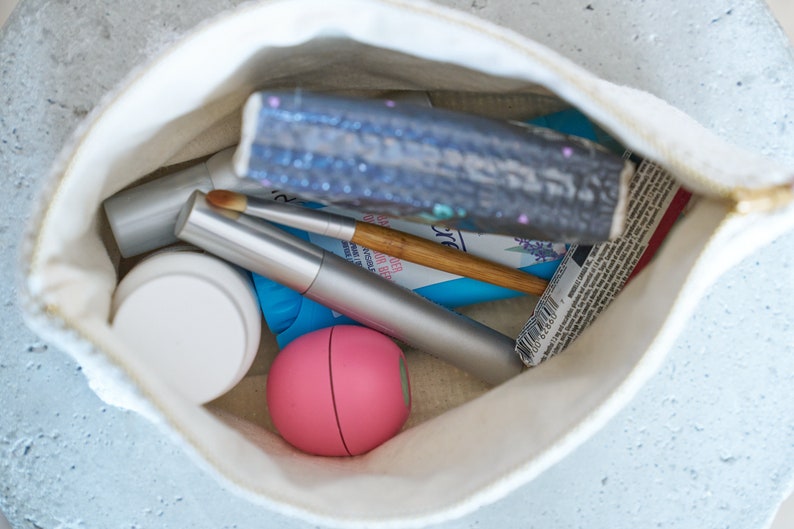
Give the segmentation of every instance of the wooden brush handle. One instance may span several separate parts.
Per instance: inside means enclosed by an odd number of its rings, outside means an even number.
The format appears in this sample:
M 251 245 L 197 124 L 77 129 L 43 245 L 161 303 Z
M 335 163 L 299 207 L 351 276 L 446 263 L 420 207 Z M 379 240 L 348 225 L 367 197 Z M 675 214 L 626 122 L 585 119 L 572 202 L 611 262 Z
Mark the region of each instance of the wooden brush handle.
M 514 269 L 420 237 L 396 230 L 365 222 L 357 222 L 355 234 L 350 241 L 365 247 L 418 264 L 458 275 L 475 279 L 529 294 L 542 295 L 547 285 L 547 281 L 519 270 Z

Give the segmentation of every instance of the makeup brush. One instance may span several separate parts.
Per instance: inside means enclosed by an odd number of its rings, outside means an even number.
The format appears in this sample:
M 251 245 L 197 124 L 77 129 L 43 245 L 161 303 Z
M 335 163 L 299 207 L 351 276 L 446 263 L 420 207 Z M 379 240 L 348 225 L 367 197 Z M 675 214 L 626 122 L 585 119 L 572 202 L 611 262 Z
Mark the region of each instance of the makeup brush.
M 207 193 L 207 201 L 214 206 L 235 211 L 313 233 L 351 242 L 394 257 L 454 274 L 482 281 L 528 294 L 541 295 L 547 286 L 547 281 L 527 273 L 404 232 L 320 210 L 310 209 L 281 202 L 257 198 L 226 190 L 215 190 Z

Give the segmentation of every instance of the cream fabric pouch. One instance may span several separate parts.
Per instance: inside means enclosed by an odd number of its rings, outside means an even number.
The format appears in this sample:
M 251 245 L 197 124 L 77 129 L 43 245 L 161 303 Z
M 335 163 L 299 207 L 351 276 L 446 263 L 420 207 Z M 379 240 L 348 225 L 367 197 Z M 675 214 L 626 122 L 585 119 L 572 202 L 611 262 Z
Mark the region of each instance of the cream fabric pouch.
M 292 0 L 248 3 L 207 23 L 134 72 L 86 118 L 55 166 L 29 229 L 23 256 L 23 307 L 32 328 L 80 362 L 93 389 L 109 403 L 137 410 L 164 429 L 204 467 L 242 495 L 275 510 L 322 523 L 368 525 L 421 525 L 461 515 L 510 492 L 565 456 L 619 411 L 657 368 L 706 289 L 719 274 L 794 225 L 792 171 L 722 141 L 675 108 L 646 93 L 601 80 L 557 54 L 513 32 L 468 15 L 426 3 L 396 0 Z M 367 455 L 344 459 L 312 457 L 288 447 L 267 422 L 261 384 L 276 346 L 264 344 L 262 359 L 232 396 L 206 406 L 194 406 L 178 396 L 112 330 L 107 320 L 120 265 L 109 244 L 101 206 L 103 199 L 160 168 L 200 157 L 234 144 L 238 140 L 241 108 L 248 95 L 261 88 L 294 88 L 375 95 L 399 89 L 454 95 L 453 101 L 479 101 L 487 93 L 512 118 L 574 105 L 633 152 L 664 167 L 697 197 L 694 207 L 673 231 L 652 263 L 573 344 L 554 358 L 495 388 L 485 388 L 473 379 L 416 351 L 408 351 L 416 407 L 406 430 Z M 531 313 L 531 302 L 516 300 L 479 307 L 472 315 L 516 335 Z

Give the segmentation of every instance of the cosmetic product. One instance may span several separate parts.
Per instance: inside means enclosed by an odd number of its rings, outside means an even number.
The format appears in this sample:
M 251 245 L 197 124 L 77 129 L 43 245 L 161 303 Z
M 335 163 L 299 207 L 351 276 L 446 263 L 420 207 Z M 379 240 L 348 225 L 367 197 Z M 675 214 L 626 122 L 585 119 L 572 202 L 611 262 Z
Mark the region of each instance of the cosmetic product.
M 392 340 L 380 333 L 364 327 L 340 325 L 315 331 L 297 339 L 279 353 L 268 373 L 266 393 L 268 410 L 275 427 L 286 441 L 305 452 L 325 456 L 348 456 L 364 454 L 397 434 L 409 416 L 411 401 L 409 377 L 402 351 Z
M 410 291 L 384 279 L 312 244 L 298 238 L 262 220 L 208 205 L 204 193 L 194 192 L 179 216 L 175 232 L 178 237 L 248 270 L 270 278 L 356 321 L 449 362 L 491 384 L 499 384 L 521 372 L 524 366 L 515 355 L 513 339 L 475 321 L 446 309 Z
M 291 233 L 415 292 L 432 301 L 448 308 L 453 308 L 518 296 L 519 292 L 487 283 L 434 270 L 351 243 L 292 228 L 287 228 Z M 347 210 L 344 214 L 361 221 L 390 227 L 421 237 L 439 242 L 443 245 L 487 258 L 547 280 L 552 277 L 568 249 L 566 244 L 492 234 L 475 233 L 447 227 L 410 222 L 381 215 L 366 214 Z M 254 282 L 268 327 L 276 336 L 278 344 L 283 347 L 299 336 L 317 329 L 339 324 L 353 324 L 354 320 L 302 296 L 293 290 L 258 274 L 253 274 Z M 576 109 L 567 109 L 532 119 L 529 123 L 596 141 L 602 144 L 615 146 L 615 142 Z M 298 198 L 279 193 L 275 199 L 292 204 L 299 203 L 306 207 L 319 208 L 320 204 L 299 202 Z
M 268 194 L 272 192 L 249 180 L 239 178 L 232 170 L 231 161 L 234 150 L 233 146 L 219 152 L 203 162 L 191 166 L 185 169 L 121 191 L 106 199 L 103 204 L 106 215 L 121 256 L 127 258 L 177 242 L 174 233 L 174 225 L 181 207 L 193 191 L 197 189 L 207 192 L 216 189 L 230 189 L 251 194 Z
M 210 204 L 306 231 L 353 243 L 387 255 L 435 269 L 479 280 L 528 294 L 541 295 L 549 282 L 535 276 L 430 240 L 415 236 L 409 233 L 385 227 L 377 224 L 358 221 L 352 218 L 322 210 L 304 208 L 286 203 L 252 197 L 226 190 L 214 190 L 206 196 Z
M 521 292 L 428 268 L 357 245 L 289 228 L 291 233 L 405 288 L 412 290 L 425 298 L 450 309 L 478 303 L 520 296 Z M 551 277 L 565 254 L 566 244 L 523 240 L 502 236 L 469 233 L 446 228 L 405 222 L 381 216 L 364 216 L 376 222 L 400 227 L 404 230 L 412 229 L 416 235 L 430 236 L 466 251 L 478 252 L 546 279 Z M 283 347 L 295 338 L 313 330 L 339 324 L 351 324 L 355 321 L 310 299 L 260 274 L 253 274 L 254 283 L 268 327 L 276 336 L 278 344 Z
M 155 372 L 176 390 L 192 402 L 202 404 L 218 397 L 229 390 L 243 378 L 255 358 L 260 342 L 262 319 L 249 274 L 212 256 L 194 251 L 180 250 L 157 253 L 139 262 L 119 283 L 112 299 L 111 325 L 115 333 Z
M 612 239 L 622 233 L 628 180 L 635 168 L 632 163 L 588 140 L 529 125 L 502 121 L 436 108 L 428 108 L 396 101 L 378 101 L 300 92 L 255 92 L 245 104 L 241 140 L 234 157 L 235 172 L 307 200 L 398 218 L 408 218 L 477 232 L 498 233 L 534 239 L 567 242 L 595 242 Z

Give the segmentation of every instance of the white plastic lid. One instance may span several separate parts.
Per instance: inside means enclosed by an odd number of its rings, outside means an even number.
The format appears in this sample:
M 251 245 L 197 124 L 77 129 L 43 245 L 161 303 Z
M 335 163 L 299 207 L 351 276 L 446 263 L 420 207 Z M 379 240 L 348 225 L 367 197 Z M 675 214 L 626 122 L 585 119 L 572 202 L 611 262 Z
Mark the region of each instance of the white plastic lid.
M 228 391 L 243 378 L 254 359 L 259 346 L 261 331 L 261 316 L 250 281 L 239 271 L 223 261 L 207 255 L 183 251 L 176 253 L 163 253 L 150 257 L 139 264 L 120 282 L 113 300 L 113 328 L 146 363 L 168 383 L 190 400 L 200 404 L 208 402 Z

